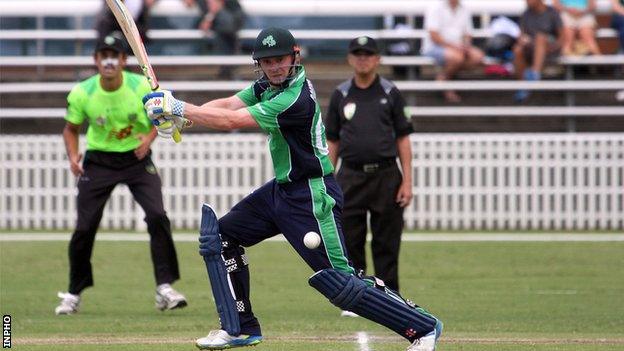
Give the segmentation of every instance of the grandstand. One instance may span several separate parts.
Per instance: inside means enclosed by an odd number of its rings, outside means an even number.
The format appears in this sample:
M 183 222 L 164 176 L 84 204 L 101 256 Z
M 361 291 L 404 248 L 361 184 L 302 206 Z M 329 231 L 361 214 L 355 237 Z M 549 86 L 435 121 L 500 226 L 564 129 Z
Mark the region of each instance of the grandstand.
M 419 133 L 466 133 L 459 140 L 448 134 L 441 138 L 450 150 L 472 140 L 498 144 L 502 140 L 495 134 L 480 135 L 471 133 L 533 132 L 578 132 L 562 138 L 556 134 L 546 134 L 527 141 L 527 134 L 517 138 L 517 142 L 525 147 L 526 155 L 542 155 L 532 151 L 536 145 L 554 140 L 562 149 L 553 146 L 566 178 L 572 168 L 585 173 L 581 164 L 566 169 L 565 157 L 583 157 L 584 151 L 577 146 L 595 142 L 613 160 L 621 160 L 623 151 L 624 103 L 615 98 L 617 91 L 624 90 L 624 55 L 617 54 L 615 32 L 604 26 L 609 10 L 609 0 L 598 0 L 601 27 L 597 34 L 606 55 L 598 57 L 563 58 L 548 68 L 545 80 L 531 83 L 485 76 L 481 69 L 464 74 L 456 81 L 442 83 L 433 81 L 434 69 L 432 59 L 415 55 L 382 57 L 382 74 L 393 78 L 410 103 L 415 129 Z M 322 108 L 326 108 L 333 88 L 351 72 L 344 59 L 345 44 L 356 35 L 369 35 L 387 43 L 396 40 L 407 40 L 417 48 L 425 33 L 422 27 L 423 12 L 434 0 L 347 0 L 339 1 L 317 0 L 283 1 L 277 0 L 240 0 L 248 15 L 246 26 L 239 34 L 242 43 L 239 56 L 214 56 L 202 49 L 211 35 L 202 33 L 190 27 L 197 10 L 184 8 L 181 0 L 159 0 L 153 12 L 153 27 L 148 34 L 153 41 L 147 46 L 163 88 L 176 90 L 181 98 L 197 103 L 242 89 L 254 78 L 248 45 L 262 27 L 269 24 L 288 26 L 301 42 L 305 53 L 304 61 L 315 84 Z M 0 0 L 0 107 L 0 145 L 17 140 L 11 134 L 59 134 L 62 128 L 66 94 L 75 82 L 94 73 L 91 55 L 94 43 L 93 17 L 101 5 L 100 0 Z M 499 221 L 490 214 L 481 221 L 456 223 L 451 221 L 453 209 L 427 225 L 415 213 L 409 224 L 412 228 L 500 228 L 605 229 L 622 228 L 622 197 L 606 198 L 600 197 L 598 209 L 608 205 L 612 212 L 599 219 L 590 216 L 574 223 L 568 212 L 554 220 L 540 217 L 531 222 L 515 222 L 515 218 Z M 472 12 L 476 39 L 481 40 L 490 37 L 486 25 L 497 15 L 518 16 L 524 8 L 525 0 L 462 0 Z M 602 165 L 600 157 L 594 159 L 597 169 L 608 169 L 597 178 L 610 174 L 609 191 L 615 190 L 622 181 L 621 165 Z M 445 106 L 439 92 L 446 89 L 462 90 L 465 102 L 457 106 Z M 527 106 L 514 105 L 512 93 L 520 88 L 535 91 Z M 216 80 L 218 68 L 223 65 L 234 66 L 236 79 L 232 81 Z M 7 165 L 7 151 L 2 154 L 3 170 L 0 191 L 6 191 L 13 184 L 6 180 L 10 171 Z M 392 30 L 392 19 L 396 16 L 406 16 L 411 30 Z M 9 224 L 7 214 L 0 222 L 0 228 L 15 226 L 27 228 L 35 223 L 25 218 L 18 224 Z M 43 145 L 34 139 L 27 147 L 36 160 L 38 150 L 55 141 L 47 139 Z M 170 194 L 175 200 L 174 211 L 184 212 L 182 199 Z M 408 67 L 406 75 L 393 75 L 394 66 Z M 563 202 L 553 200 L 558 211 L 566 211 L 567 196 Z M 609 132 L 608 138 L 601 139 L 583 132 Z M 236 191 L 221 208 L 245 192 Z M 192 226 L 192 219 L 177 225 L 184 227 Z M 537 197 L 530 197 L 529 202 L 538 207 Z M 241 183 L 242 191 L 255 184 Z M 545 198 L 538 201 L 549 201 L 547 189 L 543 189 Z M 198 127 L 193 133 L 208 132 Z M 11 192 L 17 204 L 19 194 Z M 0 206 L 9 206 L 7 201 L 0 201 Z M 489 153 L 482 161 L 491 162 Z M 541 172 L 541 165 L 530 172 Z M 531 192 L 530 179 L 525 191 Z M 189 190 L 180 186 L 175 192 Z M 504 138 L 514 140 L 514 133 Z M 427 148 L 436 143 L 430 139 Z

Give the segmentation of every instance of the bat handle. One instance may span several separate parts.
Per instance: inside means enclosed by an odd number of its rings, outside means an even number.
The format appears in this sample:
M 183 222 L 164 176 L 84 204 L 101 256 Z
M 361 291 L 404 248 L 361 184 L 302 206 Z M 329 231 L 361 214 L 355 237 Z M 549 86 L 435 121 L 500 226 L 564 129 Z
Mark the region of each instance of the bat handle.
M 175 143 L 180 143 L 182 140 L 181 134 L 178 128 L 174 125 L 174 131 L 173 129 L 172 139 L 173 139 Z

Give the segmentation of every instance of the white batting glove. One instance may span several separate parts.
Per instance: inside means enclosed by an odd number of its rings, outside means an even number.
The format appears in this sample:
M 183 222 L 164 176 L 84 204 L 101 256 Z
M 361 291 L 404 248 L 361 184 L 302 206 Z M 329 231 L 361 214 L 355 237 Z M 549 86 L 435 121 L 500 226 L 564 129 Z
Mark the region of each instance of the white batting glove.
M 167 138 L 171 138 L 176 131 L 176 130 L 180 131 L 187 126 L 187 120 L 183 118 L 184 112 L 184 102 L 173 97 L 170 91 L 164 90 L 146 94 L 143 98 L 144 107 L 148 116 L 157 129 L 159 136 Z

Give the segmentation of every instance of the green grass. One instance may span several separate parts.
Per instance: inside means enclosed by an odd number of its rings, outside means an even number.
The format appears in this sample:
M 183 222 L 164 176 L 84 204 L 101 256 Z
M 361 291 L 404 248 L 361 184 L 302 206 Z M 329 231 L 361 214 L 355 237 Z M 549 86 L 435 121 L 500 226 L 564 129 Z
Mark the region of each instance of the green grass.
M 624 343 L 624 243 L 447 243 L 421 243 L 407 242 L 402 245 L 401 266 L 402 294 L 424 306 L 445 322 L 445 330 L 438 350 L 588 350 L 623 350 Z M 11 314 L 14 348 L 20 350 L 193 350 L 193 340 L 219 326 L 203 262 L 194 243 L 177 243 L 182 278 L 175 286 L 186 295 L 190 304 L 186 309 L 162 313 L 154 309 L 154 285 L 147 243 L 97 242 L 93 258 L 95 286 L 85 291 L 80 313 L 73 316 L 54 316 L 53 310 L 57 303 L 56 292 L 67 288 L 66 242 L 0 242 L 0 309 L 3 314 Z M 265 342 L 250 351 L 358 350 L 356 333 L 364 330 L 371 336 L 370 349 L 378 351 L 404 350 L 407 343 L 382 327 L 361 319 L 339 318 L 339 311 L 306 283 L 311 271 L 285 242 L 266 242 L 249 249 L 254 309 L 262 324 Z

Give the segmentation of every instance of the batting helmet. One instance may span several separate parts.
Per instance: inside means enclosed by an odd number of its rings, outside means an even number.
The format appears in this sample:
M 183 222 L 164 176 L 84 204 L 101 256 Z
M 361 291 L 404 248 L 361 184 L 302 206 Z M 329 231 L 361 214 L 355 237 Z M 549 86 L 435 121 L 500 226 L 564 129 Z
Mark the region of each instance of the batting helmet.
M 292 34 L 287 29 L 271 27 L 262 30 L 257 37 L 255 41 L 252 58 L 255 60 L 270 57 L 280 56 L 292 54 L 296 52 L 296 43 Z

